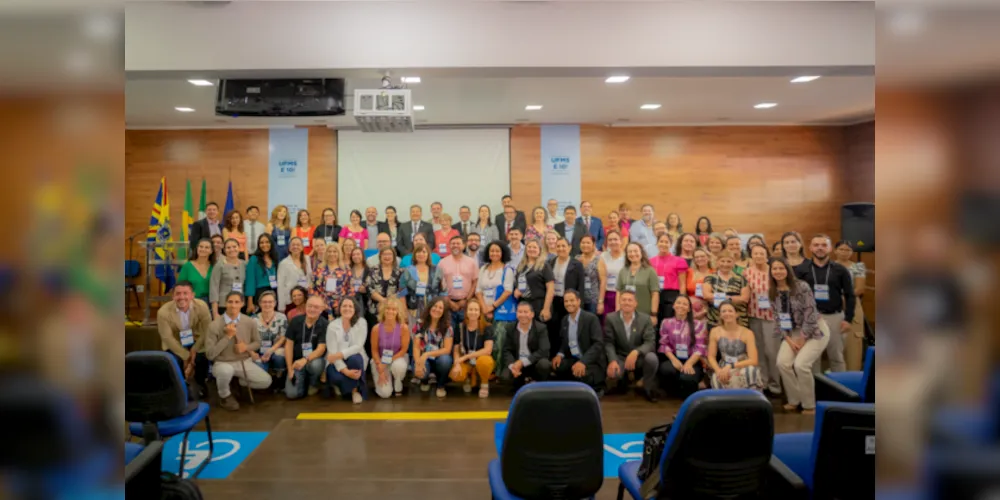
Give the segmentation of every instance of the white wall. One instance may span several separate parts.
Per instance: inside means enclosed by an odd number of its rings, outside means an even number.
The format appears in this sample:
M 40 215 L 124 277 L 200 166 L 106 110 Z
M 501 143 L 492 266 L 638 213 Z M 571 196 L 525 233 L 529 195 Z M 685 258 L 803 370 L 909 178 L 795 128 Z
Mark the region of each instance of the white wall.
M 399 220 L 408 220 L 410 204 L 422 205 L 425 220 L 430 219 L 430 203 L 439 200 L 457 223 L 459 207 L 466 204 L 471 208 L 475 220 L 479 205 L 489 205 L 494 216 L 499 213 L 502 196 L 510 192 L 509 129 L 493 129 L 419 130 L 412 133 L 364 133 L 357 131 L 338 131 L 338 212 L 340 220 L 347 221 L 351 209 L 363 210 L 369 206 L 378 207 L 380 220 L 384 220 L 384 207 L 391 205 L 397 209 Z

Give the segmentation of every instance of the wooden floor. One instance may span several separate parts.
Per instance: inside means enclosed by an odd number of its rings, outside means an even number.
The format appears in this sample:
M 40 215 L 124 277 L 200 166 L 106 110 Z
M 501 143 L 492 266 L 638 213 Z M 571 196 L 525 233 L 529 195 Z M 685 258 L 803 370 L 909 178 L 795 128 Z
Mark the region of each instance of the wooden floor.
M 510 393 L 497 391 L 487 401 L 450 387 L 448 399 L 442 400 L 414 391 L 401 398 L 390 400 L 372 399 L 357 407 L 346 401 L 321 399 L 317 396 L 291 403 L 281 395 L 259 395 L 256 405 L 245 404 L 237 413 L 212 406 L 213 431 L 265 431 L 271 434 L 227 480 L 200 480 L 200 485 L 207 499 L 271 500 L 275 498 L 316 499 L 345 498 L 368 499 L 489 499 L 490 492 L 486 471 L 487 465 L 496 455 L 493 439 L 494 421 L 331 421 L 295 420 L 300 413 L 327 412 L 424 412 L 507 411 L 511 398 Z M 681 401 L 665 400 L 652 404 L 639 397 L 629 394 L 605 397 L 602 401 L 604 433 L 641 433 L 651 427 L 671 421 L 679 409 Z M 779 402 L 775 401 L 776 432 L 799 432 L 812 430 L 813 418 L 783 413 Z M 616 498 L 618 480 L 607 478 L 597 498 L 601 500 Z

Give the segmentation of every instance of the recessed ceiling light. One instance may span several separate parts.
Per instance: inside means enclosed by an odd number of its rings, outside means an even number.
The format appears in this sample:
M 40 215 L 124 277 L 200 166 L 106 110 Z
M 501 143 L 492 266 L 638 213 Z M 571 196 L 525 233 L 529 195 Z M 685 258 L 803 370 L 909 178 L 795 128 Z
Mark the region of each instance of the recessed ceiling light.
M 415 105 L 411 108 L 415 111 L 423 111 L 425 108 L 425 106 L 421 105 Z
M 755 105 L 754 108 L 757 109 L 768 109 L 773 108 L 777 106 L 777 103 L 767 102 L 763 102 L 765 103 L 760 103 Z
M 214 86 L 214 83 L 212 81 L 201 79 L 189 79 L 188 82 L 196 86 Z
M 626 82 L 631 78 L 628 76 L 620 75 L 622 76 L 611 76 L 606 79 L 606 83 L 622 83 Z
M 806 83 L 814 81 L 822 77 L 818 76 L 801 76 L 795 78 L 791 80 L 791 83 Z
M 640 108 L 644 110 L 655 110 L 661 108 L 661 104 L 642 104 Z
M 175 107 L 175 111 L 182 112 L 186 113 L 195 111 L 195 109 L 188 107 Z
M 525 105 L 525 110 L 530 111 L 542 110 L 542 105 L 527 105 L 526 107 Z
M 417 76 L 410 76 L 406 77 L 402 77 L 401 80 L 404 83 L 412 84 L 421 83 L 421 78 Z

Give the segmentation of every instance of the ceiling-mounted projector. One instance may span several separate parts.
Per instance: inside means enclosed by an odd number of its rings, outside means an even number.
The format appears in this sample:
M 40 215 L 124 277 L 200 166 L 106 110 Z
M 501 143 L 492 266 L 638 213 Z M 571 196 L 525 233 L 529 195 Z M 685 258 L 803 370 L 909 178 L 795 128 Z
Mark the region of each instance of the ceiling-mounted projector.
M 388 88 L 384 89 L 355 90 L 354 116 L 362 132 L 413 132 L 414 128 L 412 109 L 412 98 L 410 89 L 397 89 Z

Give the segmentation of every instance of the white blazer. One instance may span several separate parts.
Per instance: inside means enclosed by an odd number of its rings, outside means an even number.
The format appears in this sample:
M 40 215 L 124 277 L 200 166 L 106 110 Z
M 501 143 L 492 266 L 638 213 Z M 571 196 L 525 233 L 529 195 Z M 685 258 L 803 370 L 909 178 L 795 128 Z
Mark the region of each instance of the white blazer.
M 307 294 L 311 284 L 311 273 L 310 260 L 307 256 L 304 260 L 305 262 L 305 272 L 299 269 L 289 256 L 280 262 L 277 273 L 278 289 L 278 311 L 284 312 L 287 305 L 291 303 L 290 293 L 293 288 L 298 286 L 300 278 L 305 278 Z
M 328 355 L 339 352 L 343 355 L 343 359 L 334 362 L 335 367 L 338 371 L 347 367 L 344 360 L 356 354 L 360 354 L 364 360 L 363 366 L 367 366 L 369 360 L 364 349 L 368 331 L 366 320 L 362 317 L 345 333 L 342 319 L 338 318 L 330 322 L 326 334 L 326 342 Z

